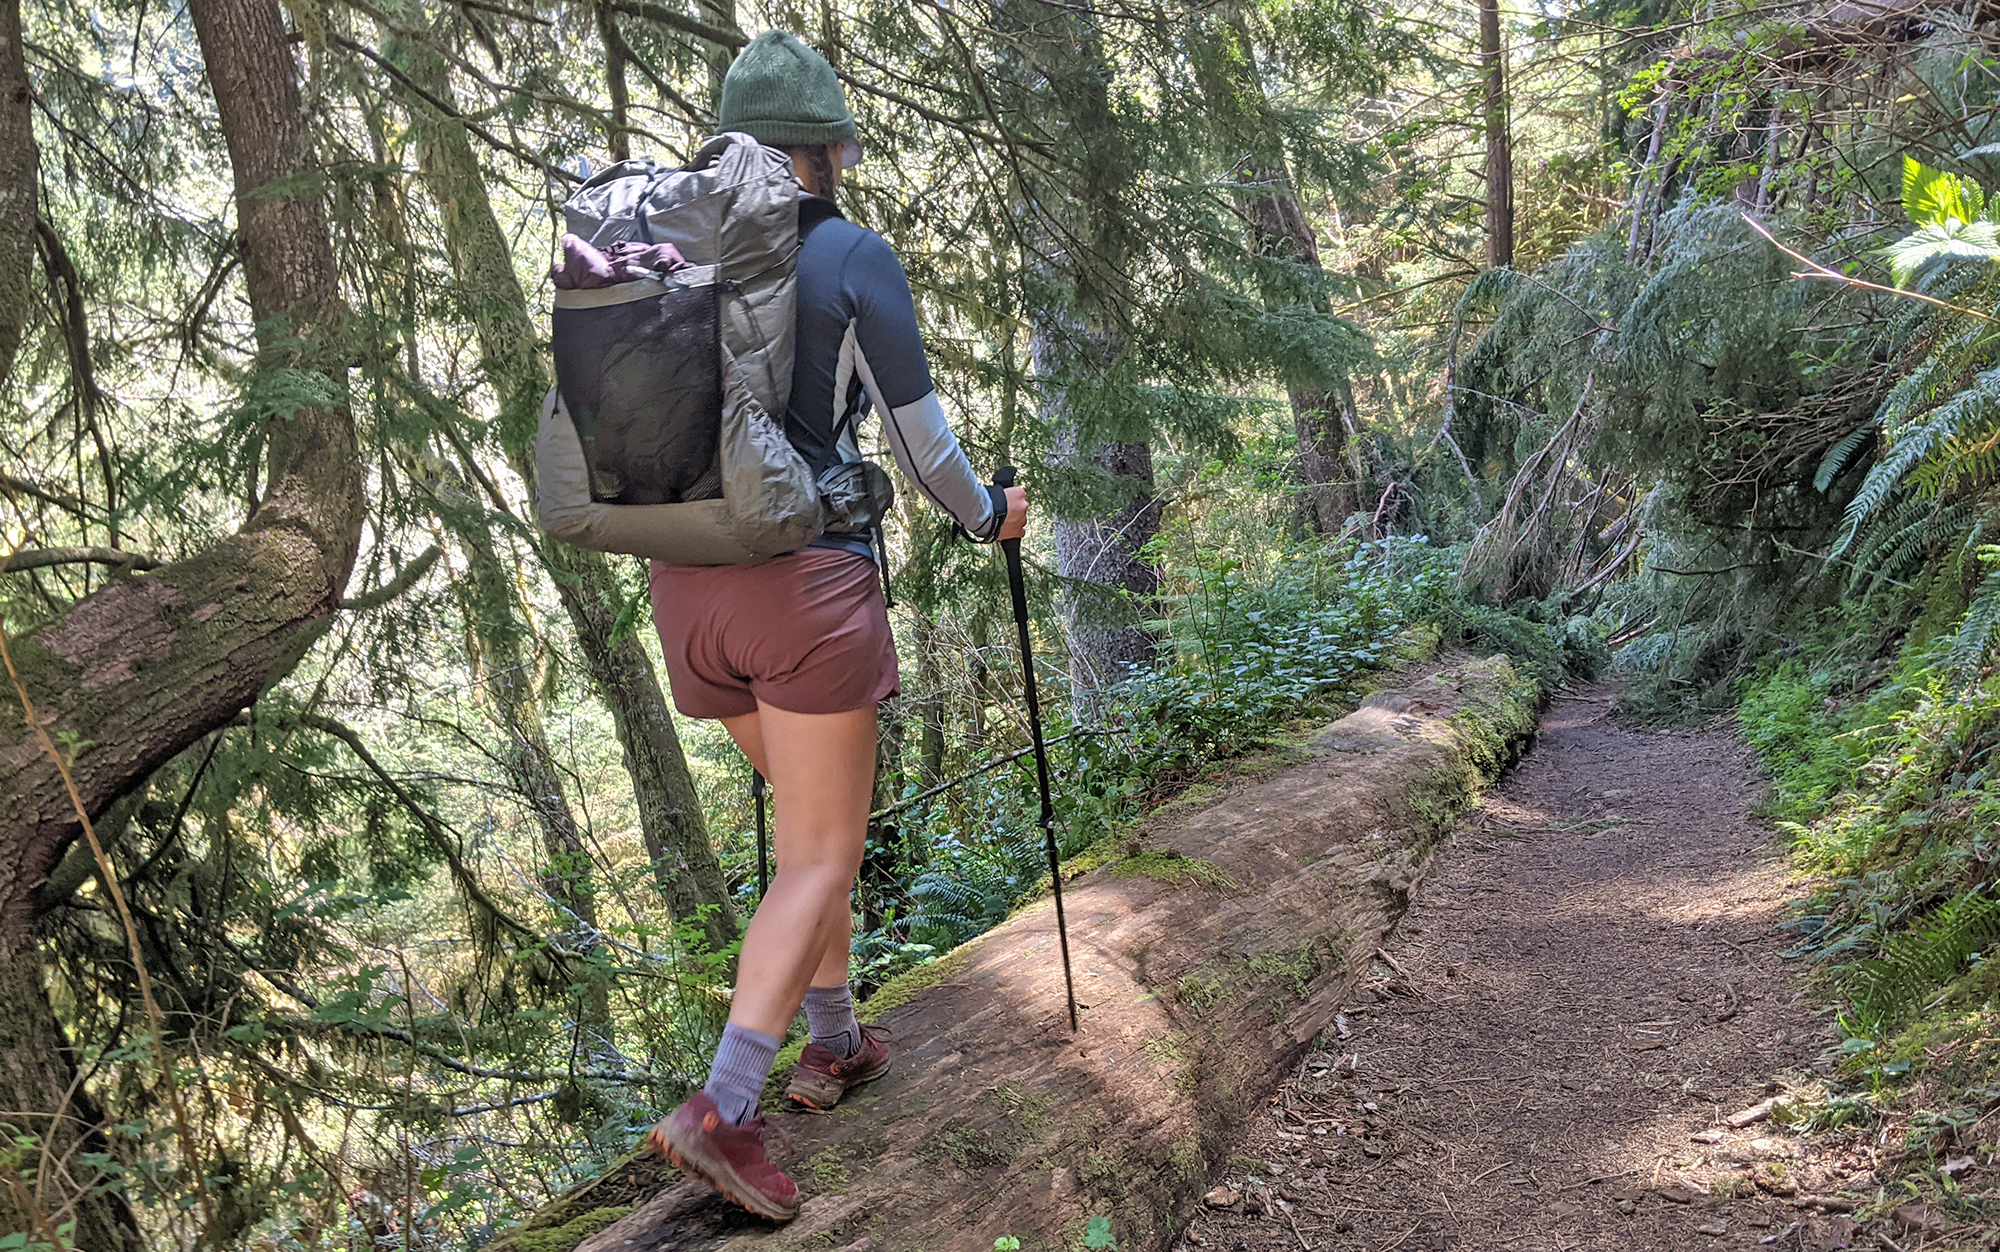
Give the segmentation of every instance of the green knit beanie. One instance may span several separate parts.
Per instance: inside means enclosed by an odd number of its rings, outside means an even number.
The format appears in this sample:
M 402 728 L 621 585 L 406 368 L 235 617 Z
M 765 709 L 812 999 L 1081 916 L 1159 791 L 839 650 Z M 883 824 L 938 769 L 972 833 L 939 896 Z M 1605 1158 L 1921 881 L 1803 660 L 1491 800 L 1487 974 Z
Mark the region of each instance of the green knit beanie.
M 717 132 L 742 132 L 767 145 L 853 144 L 857 130 L 835 70 L 824 58 L 791 34 L 769 30 L 755 38 L 733 61 L 722 83 L 717 123 Z

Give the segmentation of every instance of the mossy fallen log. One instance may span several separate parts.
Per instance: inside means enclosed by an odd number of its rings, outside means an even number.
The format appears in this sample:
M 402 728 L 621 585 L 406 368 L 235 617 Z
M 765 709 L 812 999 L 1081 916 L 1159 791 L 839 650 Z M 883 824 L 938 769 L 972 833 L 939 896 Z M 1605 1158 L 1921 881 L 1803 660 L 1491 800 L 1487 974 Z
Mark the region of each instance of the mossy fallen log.
M 1439 837 L 1532 737 L 1537 696 L 1534 685 L 1498 658 L 1453 658 L 1414 670 L 1311 739 L 1304 761 L 1196 809 L 1181 807 L 1140 831 L 1141 849 L 1071 882 L 1066 892 L 1083 1030 L 1069 1034 L 1051 909 L 1033 905 L 948 957 L 885 989 L 866 1013 L 895 1030 L 896 1068 L 828 1116 L 775 1115 L 774 1151 L 806 1196 L 799 1219 L 782 1228 L 754 1219 L 644 1157 L 634 1157 L 497 1245 L 525 1252 L 564 1252 L 539 1236 L 577 1230 L 576 1252 L 652 1252 L 667 1249 L 989 1252 L 1003 1235 L 1032 1251 L 1080 1248 L 1090 1218 L 1106 1217 L 1123 1252 L 1170 1247 L 1240 1128 L 1334 1015 L 1404 906 Z

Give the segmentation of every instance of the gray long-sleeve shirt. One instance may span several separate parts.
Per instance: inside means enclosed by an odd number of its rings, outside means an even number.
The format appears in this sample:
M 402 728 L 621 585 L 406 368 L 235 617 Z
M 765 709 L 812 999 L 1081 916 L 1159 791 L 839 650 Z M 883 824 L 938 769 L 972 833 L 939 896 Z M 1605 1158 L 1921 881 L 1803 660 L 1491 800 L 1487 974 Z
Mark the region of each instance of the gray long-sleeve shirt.
M 796 343 L 793 387 L 785 418 L 786 431 L 802 455 L 816 467 L 859 457 L 853 442 L 854 425 L 871 405 L 881 416 L 892 454 L 909 482 L 980 541 L 992 541 L 1005 518 L 1005 494 L 980 482 L 948 426 L 930 375 L 907 279 L 892 249 L 878 234 L 847 221 L 830 200 L 808 195 L 800 200 Z M 866 536 L 827 534 L 815 544 L 871 553 Z

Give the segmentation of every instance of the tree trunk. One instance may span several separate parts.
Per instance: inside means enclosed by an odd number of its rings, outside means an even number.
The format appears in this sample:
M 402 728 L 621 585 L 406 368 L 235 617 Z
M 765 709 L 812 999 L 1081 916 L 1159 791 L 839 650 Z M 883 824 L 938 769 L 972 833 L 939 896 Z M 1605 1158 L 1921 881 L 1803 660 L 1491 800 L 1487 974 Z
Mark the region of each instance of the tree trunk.
M 600 31 L 610 106 L 607 146 L 610 157 L 616 163 L 630 158 L 630 95 L 626 69 L 625 46 L 616 28 L 616 14 L 600 0 L 596 8 L 596 16 Z
M 1150 443 L 1114 440 L 1088 450 L 1069 410 L 1066 389 L 1045 383 L 1045 420 L 1056 435 L 1056 455 L 1092 465 L 1125 482 L 1129 498 L 1111 513 L 1081 518 L 1058 518 L 1054 524 L 1057 570 L 1063 584 L 1060 602 L 1069 641 L 1073 701 L 1080 718 L 1095 719 L 1097 692 L 1128 677 L 1133 668 L 1151 665 L 1158 657 L 1158 640 L 1145 621 L 1152 616 L 1151 598 L 1158 592 L 1158 574 L 1142 550 L 1160 529 L 1162 509 L 1155 487 Z M 1073 353 L 1038 333 L 1034 344 L 1038 371 L 1047 379 L 1065 378 L 1075 367 Z M 1094 353 L 1101 361 L 1115 358 L 1116 347 Z M 1101 346 L 1101 336 L 1086 336 L 1086 342 Z
M 33 257 L 38 187 L 38 149 L 33 135 L 31 90 L 25 67 L 23 27 L 19 0 L 0 3 L 0 384 L 8 379 L 32 306 Z
M 698 921 L 709 943 L 718 950 L 736 939 L 738 922 L 725 879 L 708 836 L 701 806 L 654 667 L 637 636 L 619 625 L 620 596 L 605 556 L 549 540 L 540 546 L 541 555 L 575 631 L 593 686 L 611 710 L 636 793 L 642 830 L 657 883 L 676 920 Z M 532 446 L 536 415 L 550 381 L 506 238 L 495 217 L 465 125 L 412 100 L 410 107 L 421 132 L 418 152 L 421 175 L 444 220 L 446 244 L 462 299 L 474 323 L 483 368 L 500 406 L 499 435 L 514 468 L 533 489 Z M 452 100 L 443 62 L 417 44 L 398 50 L 411 78 L 440 101 Z
M 1294 416 L 1296 439 L 1295 472 L 1306 497 L 1307 515 L 1315 530 L 1324 535 L 1338 534 L 1351 514 L 1359 507 L 1358 468 L 1350 464 L 1358 422 L 1350 379 L 1346 371 L 1336 366 L 1320 379 L 1289 382 L 1287 390 Z M 1242 197 L 1259 254 L 1317 268 L 1320 263 L 1317 243 L 1301 209 L 1290 176 L 1279 163 L 1251 172 L 1257 190 Z M 1315 300 L 1317 312 L 1331 315 L 1324 300 Z M 1282 298 L 1281 293 L 1266 292 L 1266 303 Z
M 1055 535 L 1058 573 L 1064 581 L 1063 609 L 1072 655 L 1072 682 L 1084 698 L 1127 677 L 1133 668 L 1149 666 L 1158 658 L 1158 640 L 1144 622 L 1152 614 L 1151 599 L 1158 591 L 1158 574 L 1142 550 L 1159 531 L 1163 506 L 1155 494 L 1150 444 L 1140 442 L 1119 442 L 1107 444 L 1090 459 L 1102 469 L 1133 482 L 1132 500 L 1112 515 L 1056 522 Z
M 191 743 L 233 718 L 290 669 L 321 633 L 347 582 L 359 540 L 364 494 L 338 344 L 341 310 L 330 233 L 302 148 L 303 119 L 292 51 L 276 0 L 192 0 L 190 6 L 234 172 L 236 211 L 247 293 L 257 323 L 260 371 L 293 371 L 312 385 L 288 390 L 317 397 L 266 424 L 267 476 L 263 499 L 239 532 L 205 552 L 98 591 L 32 635 L 11 641 L 12 661 L 42 729 L 62 743 L 80 807 L 94 816 Z M 34 895 L 82 827 L 62 772 L 24 719 L 0 720 L 0 1009 L 12 1026 L 0 1041 L 0 1102 L 40 1121 L 58 1158 L 73 1159 L 81 1123 L 96 1120 L 71 1088 L 69 1061 L 34 962 Z M 115 1251 L 133 1224 L 120 1197 L 99 1192 L 78 1199 L 80 1219 Z M 26 270 L 25 246 L 11 267 Z M 15 241 L 0 232 L 0 250 Z
M 1145 621 L 1153 615 L 1150 600 L 1158 591 L 1158 575 L 1142 550 L 1160 529 L 1162 510 L 1155 488 L 1150 443 L 1139 441 L 1090 442 L 1070 404 L 1069 388 L 1085 373 L 1107 370 L 1123 350 L 1113 337 L 1081 324 L 1081 315 L 1073 310 L 1047 308 L 1031 311 L 1033 362 L 1042 387 L 1041 417 L 1052 434 L 1054 457 L 1075 467 L 1092 466 L 1121 480 L 1126 497 L 1109 512 L 1083 517 L 1056 517 L 1053 524 L 1058 575 L 1061 580 L 1059 604 L 1068 637 L 1072 703 L 1079 720 L 1094 721 L 1100 713 L 1097 693 L 1158 659 L 1158 640 Z
M 1023 189 L 1036 207 L 1024 208 L 1030 267 L 1040 270 L 1041 301 L 1027 310 L 1032 360 L 1041 388 L 1040 407 L 1056 458 L 1080 469 L 1091 465 L 1118 480 L 1108 511 L 1087 517 L 1056 517 L 1053 525 L 1062 612 L 1068 634 L 1072 704 L 1079 719 L 1094 720 L 1101 712 L 1096 693 L 1156 659 L 1159 643 L 1147 625 L 1159 577 L 1142 551 L 1159 529 L 1162 509 L 1155 493 L 1150 444 L 1129 431 L 1090 429 L 1071 395 L 1079 386 L 1094 386 L 1114 374 L 1126 351 L 1115 310 L 1129 300 L 1127 263 L 1134 248 L 1132 186 L 1142 163 L 1129 133 L 1121 128 L 1111 88 L 1116 79 L 1096 16 L 1089 7 L 1039 1 L 1002 7 L 1023 24 L 1030 99 L 1047 102 L 1042 125 L 1066 134 L 1084 160 L 1071 186 Z
M 0 1096 L 9 1112 L 0 1114 L 0 1124 L 35 1137 L 47 1155 L 30 1154 L 23 1163 L 40 1216 L 21 1209 L 11 1187 L 0 1186 L 0 1232 L 38 1231 L 44 1225 L 52 1229 L 72 1215 L 77 1222 L 73 1247 L 91 1252 L 143 1252 L 147 1246 L 121 1194 L 94 1191 L 110 1182 L 80 1159 L 83 1153 L 112 1153 L 102 1130 L 103 1118 L 84 1091 L 75 1089 L 75 1056 L 55 1017 L 43 983 L 40 951 L 32 939 L 0 932 L 0 1068 Z
M 1235 127 L 1248 160 L 1236 197 L 1258 255 L 1317 270 L 1321 264 L 1317 240 L 1301 206 L 1258 70 L 1250 22 L 1241 8 L 1231 11 L 1204 67 L 1213 112 Z M 1320 534 L 1336 535 L 1359 505 L 1358 466 L 1350 466 L 1358 421 L 1350 380 L 1345 370 L 1336 366 L 1320 376 L 1286 380 L 1297 435 L 1294 474 L 1303 493 L 1307 520 Z M 1267 282 L 1262 296 L 1267 306 L 1297 305 L 1297 294 L 1275 279 Z M 1331 316 L 1325 297 L 1315 294 L 1310 303 L 1316 312 Z
M 1486 144 L 1485 180 L 1486 198 L 1487 264 L 1490 269 L 1512 266 L 1514 259 L 1514 200 L 1505 57 L 1498 0 L 1479 0 L 1480 50 L 1484 81 L 1482 105 Z
M 736 49 L 720 43 L 707 43 L 702 51 L 709 68 L 706 103 L 711 119 L 718 114 L 722 81 L 736 54 Z M 710 25 L 726 31 L 738 30 L 735 0 L 696 0 L 696 10 L 701 19 Z

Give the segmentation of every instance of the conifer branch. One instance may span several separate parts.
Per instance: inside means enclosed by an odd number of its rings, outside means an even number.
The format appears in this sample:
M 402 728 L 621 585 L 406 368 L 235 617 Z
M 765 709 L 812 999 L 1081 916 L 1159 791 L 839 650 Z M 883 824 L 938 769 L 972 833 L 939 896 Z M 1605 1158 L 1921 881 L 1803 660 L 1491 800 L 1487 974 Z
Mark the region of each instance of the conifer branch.
M 378 66 L 400 85 L 442 116 L 457 122 L 494 149 L 512 154 L 560 183 L 576 184 L 583 181 L 577 174 L 549 163 L 513 142 L 503 139 L 410 79 L 404 72 L 374 50 L 359 42 L 337 34 L 328 36 L 330 43 L 361 56 Z
M 749 43 L 749 37 L 739 30 L 717 26 L 683 14 L 646 0 L 605 0 L 605 6 L 612 11 L 654 22 L 733 50 L 740 49 Z
M 159 558 L 100 546 L 73 546 L 36 549 L 22 549 L 0 558 L 0 573 L 18 573 L 33 569 L 70 564 L 103 564 L 133 571 L 150 570 L 166 564 Z
M 432 544 L 406 565 L 390 580 L 374 590 L 342 599 L 337 607 L 346 611 L 364 611 L 385 605 L 400 596 L 427 573 L 443 553 L 437 544 Z

